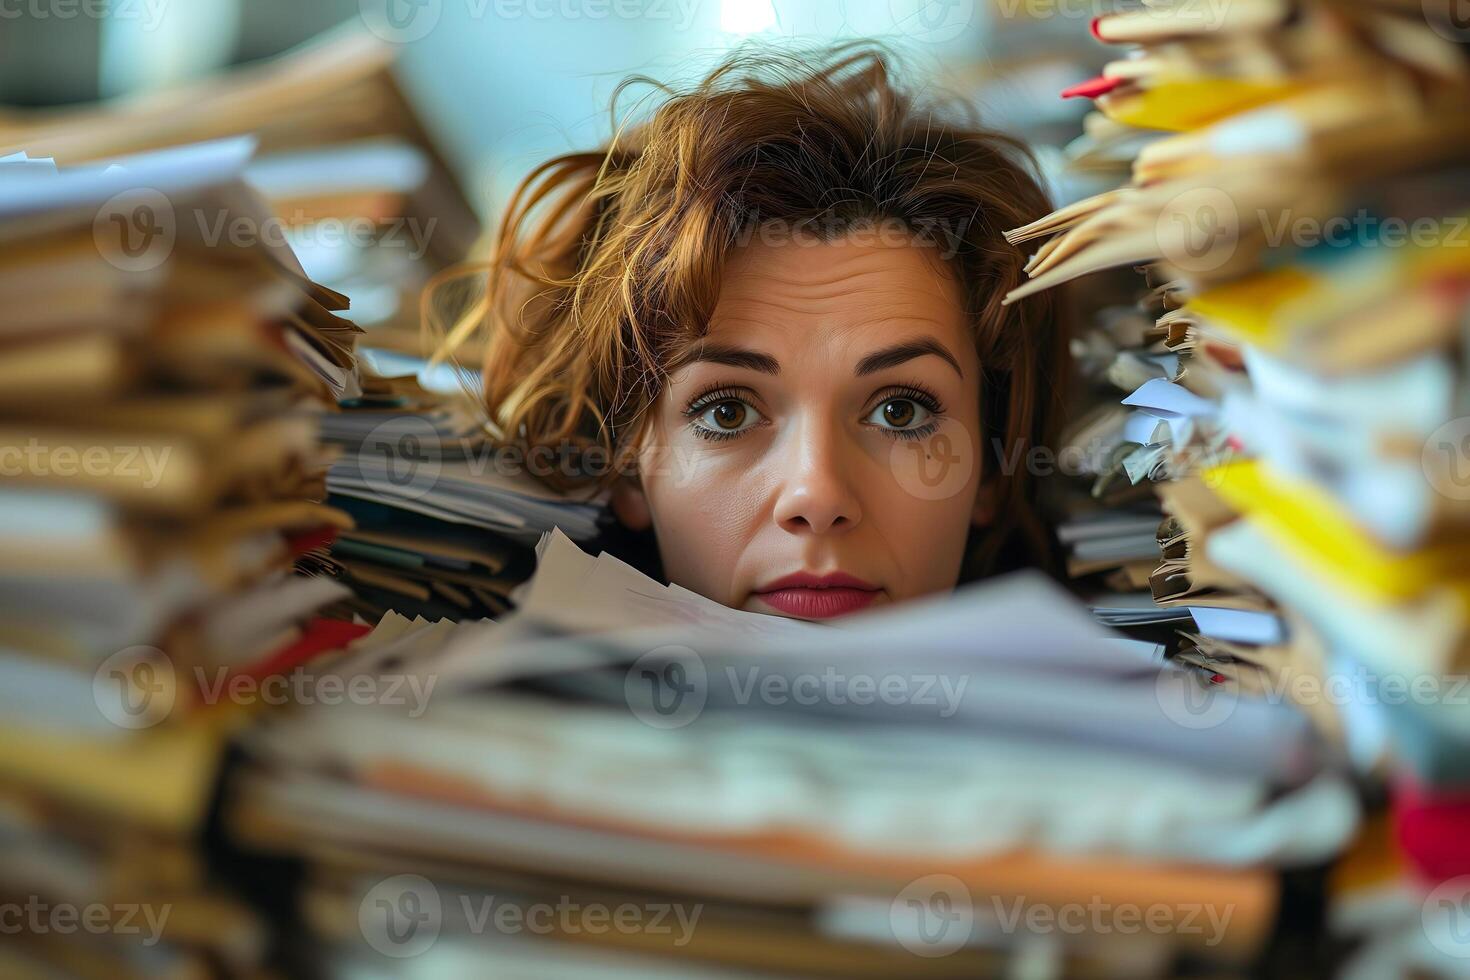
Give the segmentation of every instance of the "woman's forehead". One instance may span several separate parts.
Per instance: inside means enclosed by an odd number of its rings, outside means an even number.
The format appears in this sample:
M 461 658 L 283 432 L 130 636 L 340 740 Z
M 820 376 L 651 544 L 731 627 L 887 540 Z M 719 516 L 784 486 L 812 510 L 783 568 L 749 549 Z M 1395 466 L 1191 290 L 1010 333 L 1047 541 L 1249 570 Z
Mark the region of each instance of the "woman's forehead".
M 734 290 L 778 287 L 797 295 L 842 295 L 842 288 L 878 289 L 883 288 L 934 289 L 938 287 L 958 288 L 952 268 L 939 257 L 939 250 L 916 235 L 864 235 L 854 234 L 827 240 L 798 235 L 770 241 L 758 238 L 732 246 L 725 256 L 721 294 Z
M 818 243 L 753 244 L 731 251 L 717 302 L 704 339 L 714 343 L 751 345 L 781 358 L 781 352 L 817 347 L 838 355 L 845 348 L 862 349 L 911 337 L 931 336 L 960 356 L 973 347 L 958 284 L 945 265 L 922 246 L 896 246 L 842 241 Z

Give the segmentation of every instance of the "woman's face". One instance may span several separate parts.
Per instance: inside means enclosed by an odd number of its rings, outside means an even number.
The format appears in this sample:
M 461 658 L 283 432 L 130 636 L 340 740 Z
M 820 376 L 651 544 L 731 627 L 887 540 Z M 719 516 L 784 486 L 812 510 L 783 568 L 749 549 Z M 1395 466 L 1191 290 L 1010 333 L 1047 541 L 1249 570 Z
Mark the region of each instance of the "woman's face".
M 957 282 L 931 249 L 918 245 L 875 245 L 844 238 L 831 243 L 752 244 L 732 252 L 706 338 L 671 370 L 670 383 L 656 406 L 640 461 L 641 492 L 625 487 L 614 500 L 621 518 L 635 526 L 653 525 L 669 580 L 737 609 L 816 620 L 954 587 L 957 582 L 970 524 L 987 522 L 990 494 L 981 474 L 979 366 Z

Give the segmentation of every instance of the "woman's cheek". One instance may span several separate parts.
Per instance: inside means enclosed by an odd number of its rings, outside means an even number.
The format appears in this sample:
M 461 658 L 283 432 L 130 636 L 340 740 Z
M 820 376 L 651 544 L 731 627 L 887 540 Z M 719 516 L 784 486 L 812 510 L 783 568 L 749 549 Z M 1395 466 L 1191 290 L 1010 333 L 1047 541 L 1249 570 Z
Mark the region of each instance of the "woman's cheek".
M 737 557 L 740 544 L 748 538 L 766 493 L 765 459 L 750 446 L 738 444 L 747 440 L 735 440 L 729 445 L 698 450 L 687 459 L 685 487 L 682 492 L 680 511 L 692 514 L 692 519 L 705 540 L 716 543 L 714 549 L 722 561 Z
M 888 468 L 896 491 L 919 503 L 955 503 L 967 510 L 978 484 L 980 467 L 979 440 L 972 427 L 956 419 L 945 419 L 932 434 L 916 439 L 893 439 L 888 452 Z
M 729 603 L 729 580 L 754 531 L 761 499 L 759 465 L 753 467 L 751 455 L 735 445 L 674 445 L 654 459 L 657 468 L 645 475 L 644 483 L 665 568 L 670 579 L 721 602 Z
M 870 492 L 876 496 L 868 509 L 880 527 L 879 532 L 902 571 L 895 598 L 908 598 L 952 588 L 961 566 L 972 521 L 980 477 L 979 441 L 970 425 L 949 418 L 932 435 L 910 440 L 896 439 L 888 451 L 887 479 L 875 481 Z

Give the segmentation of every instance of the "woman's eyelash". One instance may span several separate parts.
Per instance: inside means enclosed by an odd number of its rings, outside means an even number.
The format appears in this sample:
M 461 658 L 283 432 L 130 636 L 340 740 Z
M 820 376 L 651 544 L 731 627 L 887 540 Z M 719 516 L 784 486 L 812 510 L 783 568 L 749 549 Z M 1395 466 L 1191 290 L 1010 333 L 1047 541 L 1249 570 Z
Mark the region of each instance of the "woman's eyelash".
M 748 389 L 723 385 L 715 385 L 695 396 L 683 412 L 694 435 L 702 439 L 713 441 L 722 441 L 736 438 L 745 434 L 749 427 L 728 431 L 712 428 L 699 422 L 699 417 L 712 406 L 729 401 L 740 401 L 755 410 L 753 403 L 753 393 Z
M 707 389 L 693 398 L 683 412 L 686 417 L 692 417 L 711 405 L 728 400 L 746 400 L 750 392 L 747 390 L 729 387 L 722 385 Z
M 898 429 L 885 426 L 875 426 L 885 437 L 908 441 L 924 439 L 936 432 L 944 418 L 943 405 L 935 394 L 918 383 L 896 385 L 878 392 L 870 402 L 873 410 L 887 402 L 900 399 L 913 401 L 928 411 L 931 417 L 921 425 L 909 428 Z
M 739 437 L 744 434 L 744 430 L 738 431 L 722 431 L 711 429 L 697 424 L 692 426 L 693 433 L 699 438 L 714 441 L 722 441 Z
M 886 388 L 876 394 L 870 403 L 874 408 L 883 403 L 895 399 L 909 399 L 919 404 L 937 416 L 942 415 L 944 410 L 938 396 L 918 383 L 906 383 Z
M 905 440 L 917 440 L 925 438 L 934 433 L 938 427 L 938 420 L 932 419 L 922 425 L 909 429 L 898 429 L 880 428 L 887 437 Z

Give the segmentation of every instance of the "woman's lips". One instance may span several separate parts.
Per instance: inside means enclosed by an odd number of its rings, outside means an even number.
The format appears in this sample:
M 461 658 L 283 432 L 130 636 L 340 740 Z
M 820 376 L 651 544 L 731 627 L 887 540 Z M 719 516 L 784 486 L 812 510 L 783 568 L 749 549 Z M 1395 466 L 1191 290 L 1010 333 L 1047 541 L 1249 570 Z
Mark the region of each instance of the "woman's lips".
M 880 588 L 855 577 L 840 573 L 819 576 L 807 573 L 798 573 L 775 580 L 756 591 L 756 596 L 766 604 L 787 615 L 808 619 L 825 619 L 858 611 L 872 604 L 882 592 Z

